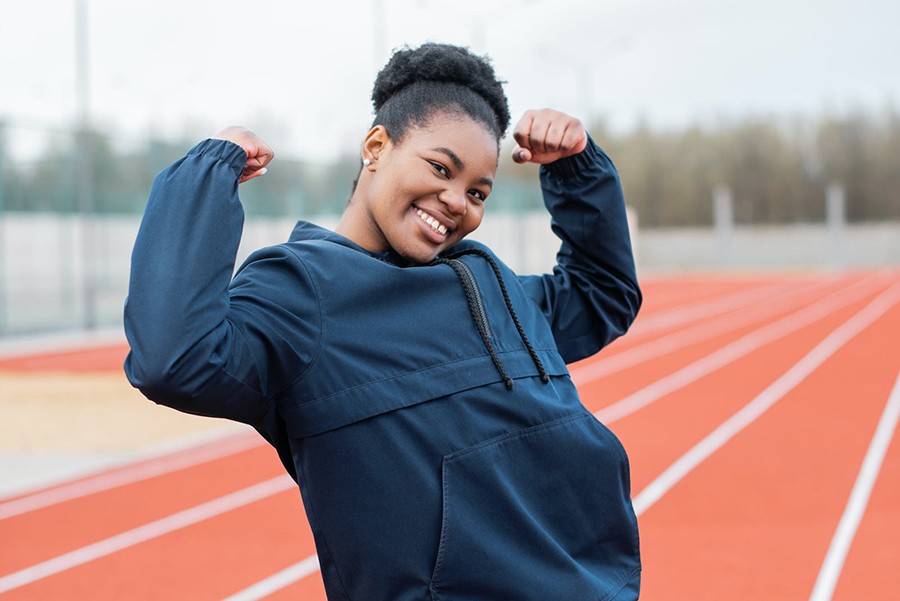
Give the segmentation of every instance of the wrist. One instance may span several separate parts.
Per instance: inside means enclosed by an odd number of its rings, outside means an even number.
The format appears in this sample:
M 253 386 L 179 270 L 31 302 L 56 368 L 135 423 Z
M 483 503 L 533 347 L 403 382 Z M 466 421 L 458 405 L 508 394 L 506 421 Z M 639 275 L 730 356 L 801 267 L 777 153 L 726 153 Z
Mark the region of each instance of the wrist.
M 562 177 L 573 177 L 579 175 L 596 163 L 599 158 L 603 156 L 603 152 L 590 136 L 586 133 L 582 149 L 578 152 L 567 157 L 562 158 L 543 166 L 548 173 Z

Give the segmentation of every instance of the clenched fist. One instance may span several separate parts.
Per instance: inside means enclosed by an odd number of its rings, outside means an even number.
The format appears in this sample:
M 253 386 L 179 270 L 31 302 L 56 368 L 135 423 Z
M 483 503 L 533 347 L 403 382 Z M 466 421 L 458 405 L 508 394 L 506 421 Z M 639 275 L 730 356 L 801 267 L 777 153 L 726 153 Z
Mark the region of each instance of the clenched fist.
M 266 166 L 274 157 L 274 152 L 270 146 L 258 136 L 247 128 L 239 126 L 229 126 L 218 133 L 212 138 L 227 140 L 241 146 L 247 154 L 247 160 L 238 183 L 243 183 L 266 173 Z

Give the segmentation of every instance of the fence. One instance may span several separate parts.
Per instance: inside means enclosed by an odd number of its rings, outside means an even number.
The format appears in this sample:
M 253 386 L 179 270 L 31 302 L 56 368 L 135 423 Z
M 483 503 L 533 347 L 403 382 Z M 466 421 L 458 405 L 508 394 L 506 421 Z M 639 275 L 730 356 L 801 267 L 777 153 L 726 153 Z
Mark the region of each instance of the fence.
M 8 212 L 0 215 L 0 336 L 89 327 L 119 328 L 130 268 L 130 252 L 139 224 L 139 216 L 91 216 Z M 633 234 L 640 272 L 648 274 L 660 270 L 810 268 L 842 268 L 881 265 L 900 266 L 900 223 L 846 225 L 840 254 L 834 247 L 834 234 L 826 224 L 733 228 L 727 256 L 721 254 L 721 234 L 712 228 L 648 230 Z M 538 273 L 550 270 L 558 243 L 549 228 L 549 215 L 534 211 L 518 213 L 491 213 L 474 237 L 487 243 L 519 273 Z M 284 241 L 295 223 L 289 219 L 252 218 L 247 220 L 239 254 L 240 261 L 256 248 Z M 329 228 L 337 221 L 332 215 L 314 220 Z

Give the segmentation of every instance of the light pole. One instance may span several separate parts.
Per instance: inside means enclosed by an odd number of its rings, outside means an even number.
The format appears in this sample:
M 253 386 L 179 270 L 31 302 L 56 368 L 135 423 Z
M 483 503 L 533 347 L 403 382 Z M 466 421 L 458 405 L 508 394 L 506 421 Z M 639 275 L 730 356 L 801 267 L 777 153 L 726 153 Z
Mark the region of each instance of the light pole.
M 576 79 L 575 84 L 575 91 L 576 105 L 580 114 L 578 116 L 588 127 L 596 111 L 594 93 L 594 76 L 595 70 L 611 57 L 629 49 L 631 45 L 631 39 L 628 35 L 614 39 L 606 44 L 599 50 L 582 55 L 577 55 L 546 45 L 539 46 L 536 50 L 540 57 L 562 64 L 570 66 Z
M 76 122 L 77 129 L 75 150 L 76 170 L 76 205 L 81 223 L 81 253 L 83 277 L 84 328 L 93 330 L 97 325 L 96 305 L 97 301 L 96 278 L 93 252 L 95 232 L 94 224 L 93 149 L 91 132 L 89 62 L 88 0 L 75 0 Z
M 6 282 L 5 271 L 5 229 L 6 225 L 4 203 L 4 172 L 6 132 L 6 125 L 5 121 L 0 120 L 0 337 L 6 332 L 7 326 Z
M 386 4 L 387 0 L 373 0 L 373 65 L 376 74 L 384 63 L 386 59 L 387 51 L 387 27 Z

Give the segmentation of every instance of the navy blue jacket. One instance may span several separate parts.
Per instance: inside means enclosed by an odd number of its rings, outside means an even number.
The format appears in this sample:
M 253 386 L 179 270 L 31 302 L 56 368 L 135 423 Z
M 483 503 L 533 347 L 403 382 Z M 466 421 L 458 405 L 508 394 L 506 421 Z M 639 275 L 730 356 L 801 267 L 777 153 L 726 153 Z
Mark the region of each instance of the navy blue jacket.
M 327 594 L 332 600 L 624 600 L 637 598 L 640 567 L 637 526 L 631 504 L 627 457 L 619 441 L 583 407 L 565 365 L 593 354 L 628 329 L 640 304 L 621 191 L 614 166 L 592 140 L 584 152 L 541 168 L 541 184 L 554 229 L 562 241 L 554 274 L 518 277 L 479 243 L 465 241 L 443 254 L 444 262 L 409 266 L 391 252 L 372 253 L 334 232 L 300 221 L 287 243 L 254 252 L 232 278 L 243 218 L 236 185 L 246 158 L 242 148 L 223 140 L 206 140 L 156 178 L 134 248 L 124 327 L 132 349 L 124 365 L 130 381 L 152 400 L 189 413 L 227 418 L 253 425 L 272 445 L 299 486 L 314 535 Z

